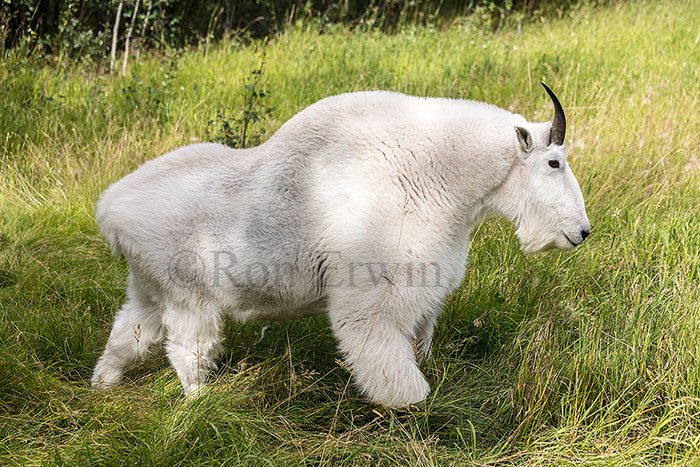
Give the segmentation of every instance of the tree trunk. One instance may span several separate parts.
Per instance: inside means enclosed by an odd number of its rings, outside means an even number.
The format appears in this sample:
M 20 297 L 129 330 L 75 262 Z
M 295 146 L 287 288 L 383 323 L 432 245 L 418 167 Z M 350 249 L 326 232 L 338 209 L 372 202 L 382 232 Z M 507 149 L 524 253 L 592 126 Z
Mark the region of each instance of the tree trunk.
M 119 0 L 118 8 L 114 24 L 112 39 L 110 67 L 110 72 L 112 72 L 114 68 L 114 64 L 116 57 L 116 51 L 120 19 L 123 6 L 123 0 Z
M 136 60 L 138 61 L 140 57 L 140 52 L 143 45 L 144 40 L 152 9 L 153 4 L 152 0 L 149 0 L 145 18 L 142 25 L 140 35 L 140 41 L 139 46 L 136 52 Z
M 136 0 L 131 20 L 127 33 L 125 40 L 125 45 L 123 61 L 122 70 L 122 75 L 126 75 L 126 70 L 129 52 L 129 44 L 130 40 L 133 30 L 139 7 L 140 3 L 140 0 Z

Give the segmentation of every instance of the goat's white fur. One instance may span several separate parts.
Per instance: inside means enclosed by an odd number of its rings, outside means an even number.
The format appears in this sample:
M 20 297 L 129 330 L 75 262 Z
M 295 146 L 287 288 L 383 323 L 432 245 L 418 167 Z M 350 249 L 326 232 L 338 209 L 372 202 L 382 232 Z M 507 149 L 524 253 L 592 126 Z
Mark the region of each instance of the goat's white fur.
M 529 123 L 521 116 L 481 102 L 414 97 L 388 92 L 365 92 L 329 97 L 305 109 L 282 126 L 264 145 L 239 151 L 215 144 L 198 144 L 181 148 L 148 162 L 104 191 L 96 211 L 101 228 L 114 251 L 124 254 L 129 264 L 128 300 L 116 316 L 107 346 L 94 371 L 93 386 L 119 384 L 125 367 L 166 338 L 166 352 L 187 394 L 200 387 L 220 352 L 220 332 L 224 314 L 242 320 L 284 320 L 327 312 L 341 351 L 359 388 L 371 401 L 402 407 L 425 399 L 430 389 L 418 366 L 412 343 L 418 341 L 418 353 L 428 354 L 435 322 L 449 293 L 459 285 L 465 269 L 471 232 L 485 216 L 502 215 L 514 223 L 524 251 L 532 252 L 554 247 L 568 249 L 584 240 L 580 232 L 589 228 L 581 192 L 566 162 L 563 146 L 548 146 L 551 123 Z M 559 170 L 547 165 L 553 158 L 561 163 Z

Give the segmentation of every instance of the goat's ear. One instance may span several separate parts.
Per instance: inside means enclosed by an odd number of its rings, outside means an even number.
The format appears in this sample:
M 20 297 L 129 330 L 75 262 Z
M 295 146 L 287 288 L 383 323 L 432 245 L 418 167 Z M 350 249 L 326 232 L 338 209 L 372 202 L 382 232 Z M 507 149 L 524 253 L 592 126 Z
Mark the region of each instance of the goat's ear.
M 533 147 L 533 140 L 530 132 L 526 129 L 522 127 L 516 126 L 514 127 L 523 157 L 527 157 L 531 151 Z

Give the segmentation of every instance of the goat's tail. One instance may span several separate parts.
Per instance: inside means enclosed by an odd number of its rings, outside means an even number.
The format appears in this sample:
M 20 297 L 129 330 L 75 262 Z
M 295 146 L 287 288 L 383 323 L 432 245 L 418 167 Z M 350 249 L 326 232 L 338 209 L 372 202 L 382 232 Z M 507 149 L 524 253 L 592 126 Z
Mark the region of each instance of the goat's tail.
M 124 254 L 124 250 L 120 236 L 120 223 L 118 219 L 119 214 L 114 202 L 114 197 L 112 192 L 113 186 L 104 191 L 96 207 L 96 216 L 101 232 L 109 244 L 112 252 L 116 256 Z

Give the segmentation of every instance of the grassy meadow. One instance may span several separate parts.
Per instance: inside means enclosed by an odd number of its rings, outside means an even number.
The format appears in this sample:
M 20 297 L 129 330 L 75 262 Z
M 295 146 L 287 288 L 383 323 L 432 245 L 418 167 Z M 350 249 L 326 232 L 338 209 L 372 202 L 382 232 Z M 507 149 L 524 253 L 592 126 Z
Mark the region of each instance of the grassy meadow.
M 0 64 L 0 464 L 143 464 L 361 465 L 605 465 L 700 465 L 700 2 L 673 0 L 578 8 L 558 19 L 532 21 L 492 31 L 467 17 L 444 30 L 408 26 L 395 35 L 298 25 L 272 40 L 245 45 L 232 41 L 190 51 L 141 54 L 124 78 L 76 58 L 28 56 L 23 48 L 2 52 Z M 542 79 L 556 91 L 566 110 L 568 156 L 586 199 L 593 234 L 574 252 L 523 256 L 510 224 L 491 219 L 476 231 L 464 283 L 450 298 L 438 327 L 432 359 L 422 365 L 433 392 L 425 404 L 403 411 L 367 404 L 349 383 L 326 317 L 282 323 L 226 324 L 226 353 L 205 397 L 185 399 L 175 374 L 162 353 L 128 370 L 124 385 L 108 393 L 93 393 L 88 382 L 124 297 L 127 266 L 123 259 L 111 256 L 94 220 L 94 206 L 103 189 L 147 160 L 185 144 L 221 137 L 241 114 L 252 71 L 259 68 L 263 57 L 261 118 L 249 131 L 264 140 L 296 112 L 324 96 L 356 90 L 385 89 L 413 94 L 485 100 L 540 122 L 552 118 L 551 103 L 538 83 Z

